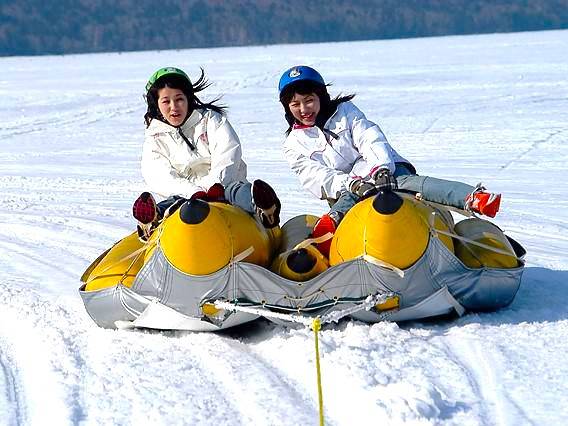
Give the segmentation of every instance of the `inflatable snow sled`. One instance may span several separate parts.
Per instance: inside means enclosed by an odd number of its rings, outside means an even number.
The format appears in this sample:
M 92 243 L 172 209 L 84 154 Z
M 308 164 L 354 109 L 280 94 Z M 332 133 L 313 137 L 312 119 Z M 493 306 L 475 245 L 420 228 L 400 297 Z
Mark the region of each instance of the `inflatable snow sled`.
M 317 217 L 308 215 L 294 217 L 280 228 L 266 229 L 244 211 L 227 204 L 190 200 L 160 224 L 146 243 L 140 242 L 135 233 L 123 238 L 93 262 L 83 274 L 79 291 L 87 311 L 97 325 L 107 328 L 136 327 L 201 331 L 215 331 L 251 321 L 262 315 L 278 323 L 293 317 L 325 317 L 332 320 L 348 314 L 353 318 L 367 322 L 414 320 L 456 312 L 460 315 L 467 311 L 489 311 L 504 307 L 511 303 L 519 287 L 524 266 L 524 248 L 491 223 L 475 217 L 466 218 L 456 224 L 447 207 L 422 201 L 413 196 L 388 191 L 360 202 L 348 212 L 332 239 L 329 260 L 314 247 L 310 234 Z

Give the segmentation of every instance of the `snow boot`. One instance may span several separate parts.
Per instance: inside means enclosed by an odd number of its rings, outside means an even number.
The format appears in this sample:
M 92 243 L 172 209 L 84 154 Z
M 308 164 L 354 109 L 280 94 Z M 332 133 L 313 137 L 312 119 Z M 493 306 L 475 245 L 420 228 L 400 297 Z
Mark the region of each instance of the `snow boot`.
M 499 210 L 501 199 L 501 194 L 497 194 L 485 192 L 485 188 L 478 185 L 475 191 L 468 196 L 465 201 L 465 210 L 481 214 L 489 217 L 494 218 Z
M 337 212 L 331 212 L 331 213 L 322 215 L 320 219 L 316 223 L 312 231 L 312 238 L 318 238 L 323 236 L 328 233 L 334 234 L 341 219 L 341 215 Z M 324 256 L 328 258 L 331 244 L 332 238 L 325 241 L 320 243 L 316 243 L 316 247 Z
M 257 179 L 253 183 L 251 189 L 253 202 L 256 214 L 265 228 L 269 229 L 278 226 L 280 222 L 280 218 L 279 216 L 281 208 L 281 203 L 272 187 L 266 182 Z
M 147 242 L 151 234 L 158 222 L 158 215 L 156 202 L 152 195 L 148 192 L 143 192 L 134 202 L 132 210 L 134 218 L 138 221 L 137 227 L 137 231 L 140 241 Z

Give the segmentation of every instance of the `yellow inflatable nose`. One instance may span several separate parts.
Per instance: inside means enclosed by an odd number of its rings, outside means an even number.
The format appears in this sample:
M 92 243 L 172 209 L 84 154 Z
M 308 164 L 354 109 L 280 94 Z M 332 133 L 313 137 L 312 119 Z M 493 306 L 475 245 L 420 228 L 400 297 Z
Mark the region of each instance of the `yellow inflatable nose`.
M 433 210 L 419 206 L 412 200 L 391 191 L 381 191 L 374 198 L 370 198 L 356 204 L 346 215 L 340 224 L 332 241 L 330 252 L 330 265 L 334 265 L 366 254 L 401 269 L 407 268 L 416 262 L 422 255 L 427 247 L 429 239 L 429 215 Z M 446 226 L 438 219 L 435 226 L 449 230 Z
M 292 250 L 284 253 L 276 257 L 271 267 L 272 271 L 283 277 L 291 280 L 300 282 L 308 280 L 315 277 L 328 268 L 328 263 L 326 259 L 312 244 L 306 247 Z
M 253 251 L 243 260 L 263 266 L 268 266 L 271 253 L 271 244 L 266 230 L 245 211 L 237 207 L 222 203 L 209 203 L 199 200 L 189 200 L 181 206 L 179 210 L 163 222 L 159 238 L 159 246 L 170 263 L 179 270 L 185 273 L 193 275 L 205 275 L 218 271 L 224 267 L 236 256 L 252 247 Z

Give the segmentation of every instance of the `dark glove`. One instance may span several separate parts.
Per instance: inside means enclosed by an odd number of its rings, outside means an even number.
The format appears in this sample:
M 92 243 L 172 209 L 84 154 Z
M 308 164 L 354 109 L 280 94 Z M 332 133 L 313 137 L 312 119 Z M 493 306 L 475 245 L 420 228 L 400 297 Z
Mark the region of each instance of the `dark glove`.
M 210 187 L 207 191 L 207 196 L 206 197 L 207 201 L 214 202 L 224 202 L 225 200 L 224 193 L 224 189 L 223 185 L 219 183 L 216 183 Z
M 373 177 L 375 182 L 375 186 L 378 191 L 392 191 L 398 189 L 397 181 L 391 173 L 388 168 L 381 168 L 375 173 Z
M 360 179 L 356 179 L 351 182 L 348 190 L 362 199 L 364 199 L 376 194 L 378 191 L 372 183 L 364 181 Z

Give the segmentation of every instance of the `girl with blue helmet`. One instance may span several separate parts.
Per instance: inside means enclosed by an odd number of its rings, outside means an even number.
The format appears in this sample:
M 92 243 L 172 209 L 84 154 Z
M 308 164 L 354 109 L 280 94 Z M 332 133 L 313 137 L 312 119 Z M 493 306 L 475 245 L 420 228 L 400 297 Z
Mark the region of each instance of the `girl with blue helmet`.
M 217 105 L 217 99 L 209 103 L 202 102 L 196 95 L 209 86 L 203 70 L 194 84 L 184 71 L 175 67 L 164 67 L 153 73 L 146 85 L 146 96 L 147 110 L 144 117 L 146 126 L 141 166 L 142 174 L 150 190 L 166 198 L 157 204 L 150 192 L 143 192 L 134 203 L 133 214 L 139 223 L 138 230 L 142 239 L 146 239 L 159 220 L 166 216 L 188 199 L 197 198 L 209 201 L 227 201 L 251 213 L 256 213 L 265 227 L 270 228 L 279 225 L 280 202 L 273 189 L 263 180 L 255 180 L 252 184 L 247 181 L 247 167 L 243 160 L 240 141 L 224 113 L 226 107 Z
M 278 86 L 280 102 L 283 106 L 288 127 L 284 144 L 284 154 L 291 168 L 298 176 L 303 187 L 319 198 L 327 200 L 331 207 L 329 213 L 322 216 L 313 229 L 313 237 L 319 237 L 329 232 L 333 233 L 346 212 L 358 201 L 375 194 L 382 189 L 398 189 L 414 193 L 420 193 L 423 199 L 494 217 L 499 209 L 501 195 L 488 193 L 479 185 L 475 187 L 459 182 L 417 175 L 414 166 L 397 152 L 389 143 L 379 126 L 368 119 L 352 102 L 354 95 L 338 96 L 332 99 L 328 92 L 325 81 L 319 72 L 309 66 L 299 65 L 286 70 L 280 79 Z M 330 244 L 330 239 L 317 247 L 327 256 Z

